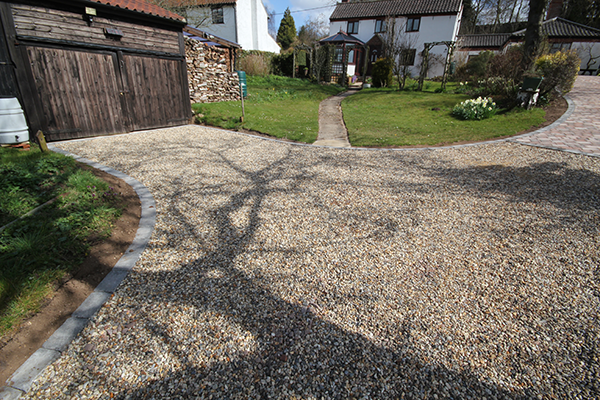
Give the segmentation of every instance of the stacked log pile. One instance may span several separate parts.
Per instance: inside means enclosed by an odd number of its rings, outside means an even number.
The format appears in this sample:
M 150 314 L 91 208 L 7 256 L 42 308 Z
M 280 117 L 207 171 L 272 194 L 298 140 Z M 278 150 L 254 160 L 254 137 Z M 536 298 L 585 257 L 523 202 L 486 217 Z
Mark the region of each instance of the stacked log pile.
M 229 70 L 228 66 L 232 64 L 230 58 L 230 53 L 228 49 L 221 48 L 214 46 L 208 46 L 195 39 L 191 39 L 186 37 L 185 42 L 186 56 L 190 98 L 192 103 L 208 103 L 233 100 L 240 100 L 239 86 L 239 82 L 237 74 Z

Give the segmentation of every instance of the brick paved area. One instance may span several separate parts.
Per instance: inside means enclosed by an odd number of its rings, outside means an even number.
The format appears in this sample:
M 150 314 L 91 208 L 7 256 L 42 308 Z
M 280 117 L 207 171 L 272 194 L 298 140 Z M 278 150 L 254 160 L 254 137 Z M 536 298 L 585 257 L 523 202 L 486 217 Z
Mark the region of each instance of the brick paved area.
M 600 157 L 600 76 L 578 76 L 574 88 L 568 95 L 570 99 L 569 109 L 566 114 L 553 124 L 538 131 L 511 139 L 513 141 L 522 144 L 567 151 Z

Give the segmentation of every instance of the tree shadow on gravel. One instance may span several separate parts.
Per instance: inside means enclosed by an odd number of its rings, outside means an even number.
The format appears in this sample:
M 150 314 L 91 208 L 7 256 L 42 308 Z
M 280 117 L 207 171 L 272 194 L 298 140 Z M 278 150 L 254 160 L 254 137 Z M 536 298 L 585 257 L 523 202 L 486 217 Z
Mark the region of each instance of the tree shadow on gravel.
M 464 168 L 454 168 L 446 167 L 428 171 L 428 175 L 454 184 L 471 191 L 485 195 L 492 195 L 496 193 L 508 195 L 514 202 L 539 201 L 549 202 L 558 208 L 569 210 L 574 208 L 585 211 L 599 210 L 600 206 L 600 176 L 592 171 L 570 168 L 566 163 L 554 162 L 544 162 L 522 167 L 505 166 L 500 164 L 494 165 L 475 165 Z
M 295 304 L 280 298 L 271 291 L 258 271 L 251 277 L 235 267 L 236 259 L 247 251 L 262 223 L 260 216 L 266 197 L 277 191 L 292 196 L 300 190 L 300 184 L 311 177 L 308 166 L 293 161 L 293 153 L 260 170 L 251 173 L 238 167 L 219 152 L 215 152 L 223 164 L 245 177 L 249 182 L 246 188 L 230 195 L 225 203 L 209 212 L 216 233 L 210 244 L 214 248 L 204 256 L 183 265 L 177 270 L 152 273 L 136 272 L 141 277 L 140 282 L 170 282 L 171 292 L 160 296 L 164 300 L 167 296 L 171 303 L 193 306 L 202 312 L 218 313 L 226 318 L 228 323 L 252 334 L 256 350 L 237 352 L 224 347 L 211 355 L 216 361 L 206 364 L 197 360 L 196 355 L 185 349 L 186 338 L 176 334 L 172 324 L 162 324 L 140 308 L 138 318 L 146 321 L 153 335 L 168 345 L 172 356 L 181 364 L 160 380 L 149 380 L 136 390 L 119 392 L 116 398 L 188 398 L 196 396 L 218 398 L 433 398 L 434 394 L 443 398 L 510 398 L 529 397 L 528 393 L 516 394 L 482 381 L 471 371 L 452 371 L 428 361 L 420 356 L 410 344 L 412 326 L 420 322 L 407 319 L 402 325 L 385 327 L 387 338 L 394 338 L 385 345 L 376 345 L 367 337 L 339 327 L 323 318 L 323 310 L 309 299 L 302 304 Z M 178 219 L 188 235 L 194 235 L 195 229 L 182 212 L 171 217 Z M 233 215 L 248 204 L 246 224 L 241 228 Z M 195 294 L 185 297 L 176 290 L 182 285 L 194 285 Z M 217 327 L 213 336 L 225 344 L 227 340 Z M 274 185 L 280 179 L 286 179 L 285 187 Z M 175 196 L 182 195 L 187 189 L 181 186 Z M 291 176 L 285 169 L 297 168 Z M 206 241 L 201 236 L 195 235 L 197 241 Z M 292 254 L 295 249 L 282 249 Z M 342 297 L 338 301 L 351 301 Z

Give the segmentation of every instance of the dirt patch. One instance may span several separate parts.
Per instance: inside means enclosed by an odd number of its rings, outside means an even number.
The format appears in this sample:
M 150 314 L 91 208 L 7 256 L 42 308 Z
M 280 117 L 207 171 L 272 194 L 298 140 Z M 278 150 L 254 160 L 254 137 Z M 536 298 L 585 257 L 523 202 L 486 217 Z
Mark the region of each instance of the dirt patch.
M 104 180 L 120 194 L 124 208 L 122 216 L 114 225 L 110 238 L 93 244 L 88 255 L 79 269 L 58 283 L 54 294 L 41 311 L 23 322 L 15 332 L 0 340 L 0 386 L 2 386 L 14 371 L 34 353 L 71 315 L 105 277 L 131 244 L 136 234 L 141 213 L 141 207 L 139 199 L 133 188 L 120 179 L 101 171 L 80 163 L 81 168 L 92 171 L 96 176 Z

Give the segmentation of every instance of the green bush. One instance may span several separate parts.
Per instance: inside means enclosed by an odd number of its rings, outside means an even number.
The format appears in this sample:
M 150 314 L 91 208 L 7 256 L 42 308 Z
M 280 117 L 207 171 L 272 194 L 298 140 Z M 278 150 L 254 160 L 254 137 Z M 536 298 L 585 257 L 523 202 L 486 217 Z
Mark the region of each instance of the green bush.
M 289 52 L 287 53 L 282 53 L 273 57 L 273 70 L 274 74 L 284 76 L 293 77 L 293 66 L 294 60 L 293 62 L 294 52 Z
M 479 120 L 491 117 L 496 113 L 497 109 L 496 105 L 491 98 L 486 98 L 478 97 L 480 98 L 466 100 L 456 105 L 453 109 L 452 113 L 459 118 L 466 120 Z
M 487 96 L 491 95 L 496 96 L 505 96 L 509 98 L 516 98 L 520 85 L 520 81 L 514 81 L 513 79 L 500 76 L 493 76 L 486 79 L 478 80 L 477 86 L 473 92 L 478 94 Z
M 580 67 L 581 61 L 575 50 L 568 50 L 567 51 L 544 55 L 538 58 L 535 63 L 536 72 L 544 78 L 540 87 L 540 96 L 551 95 L 557 93 L 561 95 L 568 93 L 573 87 Z
M 388 58 L 380 58 L 374 63 L 372 73 L 372 78 L 374 87 L 387 87 L 391 85 L 393 79 L 392 70 L 392 61 Z
M 470 58 L 466 65 L 457 68 L 456 78 L 459 80 L 472 80 L 479 79 L 483 78 L 487 76 L 488 66 L 490 61 L 495 55 L 490 51 L 482 51 L 476 56 Z

